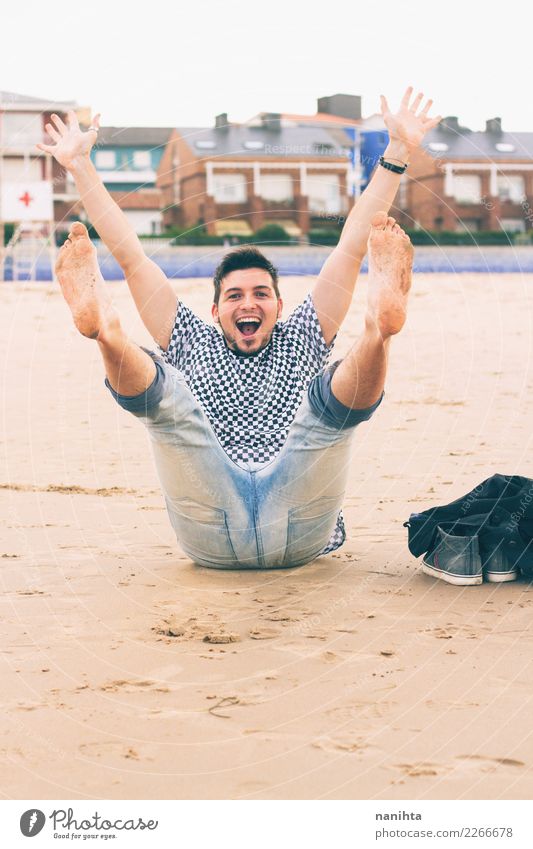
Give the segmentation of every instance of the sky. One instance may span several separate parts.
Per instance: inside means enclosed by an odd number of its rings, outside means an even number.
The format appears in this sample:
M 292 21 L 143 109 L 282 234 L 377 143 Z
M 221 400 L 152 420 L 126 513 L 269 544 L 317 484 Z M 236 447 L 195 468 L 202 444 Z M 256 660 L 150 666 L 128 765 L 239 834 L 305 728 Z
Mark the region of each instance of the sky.
M 391 107 L 396 104 L 409 83 L 433 98 L 438 114 L 459 116 L 462 125 L 483 130 L 486 118 L 500 116 L 507 131 L 533 131 L 533 58 L 530 48 L 533 13 L 531 0 L 513 0 L 507 4 L 490 0 L 449 0 L 445 3 L 420 0 L 384 0 L 362 3 L 357 0 L 190 0 L 186 3 L 130 0 L 95 0 L 87 4 L 26 0 L 9 6 L 3 17 L 3 36 L 0 54 L 0 89 L 60 100 L 71 99 L 102 113 L 102 124 L 120 126 L 209 126 L 219 112 L 228 112 L 230 120 L 243 121 L 260 111 L 315 113 L 317 97 L 339 92 L 362 95 L 364 116 L 379 110 L 379 93 L 387 94 Z

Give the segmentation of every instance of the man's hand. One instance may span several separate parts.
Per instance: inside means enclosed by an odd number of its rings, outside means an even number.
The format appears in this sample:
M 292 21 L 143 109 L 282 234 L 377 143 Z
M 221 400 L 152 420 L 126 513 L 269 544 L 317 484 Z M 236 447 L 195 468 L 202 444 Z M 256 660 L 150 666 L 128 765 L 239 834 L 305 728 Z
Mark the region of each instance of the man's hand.
M 409 105 L 413 92 L 413 87 L 408 87 L 402 99 L 400 107 L 396 113 L 391 112 L 385 97 L 381 95 L 381 105 L 382 115 L 388 131 L 391 142 L 405 149 L 407 157 L 410 151 L 420 145 L 425 134 L 442 120 L 442 115 L 431 119 L 428 114 L 433 102 L 432 100 L 428 100 L 422 109 L 417 113 L 423 99 L 423 94 L 419 93 Z
M 54 156 L 58 163 L 68 170 L 73 170 L 80 160 L 87 159 L 92 148 L 96 141 L 100 117 L 98 113 L 92 120 L 91 125 L 92 129 L 84 132 L 80 129 L 77 117 L 73 111 L 68 111 L 67 116 L 67 121 L 66 125 L 58 115 L 52 114 L 51 119 L 53 123 L 46 124 L 46 130 L 55 143 L 51 145 L 37 144 L 38 149 Z

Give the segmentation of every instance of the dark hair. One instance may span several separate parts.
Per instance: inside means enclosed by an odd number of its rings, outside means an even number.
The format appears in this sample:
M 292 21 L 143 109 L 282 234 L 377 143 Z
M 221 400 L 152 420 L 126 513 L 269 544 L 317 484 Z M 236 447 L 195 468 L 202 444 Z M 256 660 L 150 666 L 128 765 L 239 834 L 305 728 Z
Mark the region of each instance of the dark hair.
M 277 298 L 279 299 L 280 295 L 278 285 L 278 274 L 277 270 L 274 266 L 257 248 L 248 246 L 235 249 L 225 255 L 215 270 L 214 279 L 214 303 L 218 305 L 221 289 L 221 283 L 225 276 L 234 271 L 254 268 L 258 268 L 267 271 L 270 275 L 272 279 L 272 284 Z

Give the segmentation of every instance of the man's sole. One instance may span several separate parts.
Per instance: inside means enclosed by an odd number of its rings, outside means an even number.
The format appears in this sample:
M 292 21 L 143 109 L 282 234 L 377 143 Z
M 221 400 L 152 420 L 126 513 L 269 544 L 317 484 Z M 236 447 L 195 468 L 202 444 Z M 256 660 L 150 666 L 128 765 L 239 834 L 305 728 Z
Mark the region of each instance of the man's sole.
M 433 577 L 454 585 L 464 586 L 473 585 L 478 585 L 483 583 L 483 574 L 469 576 L 465 575 L 458 575 L 452 574 L 444 570 L 439 569 L 434 566 L 430 565 L 423 561 L 422 568 L 423 572 Z

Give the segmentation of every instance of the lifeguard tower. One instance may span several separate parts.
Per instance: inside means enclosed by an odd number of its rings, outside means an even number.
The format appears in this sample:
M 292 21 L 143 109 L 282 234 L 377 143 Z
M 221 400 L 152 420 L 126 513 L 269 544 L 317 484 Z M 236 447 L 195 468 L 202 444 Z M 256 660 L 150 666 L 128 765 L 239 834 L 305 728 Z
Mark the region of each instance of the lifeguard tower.
M 63 117 L 69 109 L 81 112 L 75 102 L 63 102 L 0 91 L 0 280 L 52 280 L 55 260 L 55 233 L 57 229 L 68 229 L 68 220 L 79 200 L 75 187 L 55 161 L 48 155 L 36 148 L 37 143 L 50 141 L 45 129 L 53 111 Z M 13 228 L 11 237 L 4 248 L 6 224 Z

